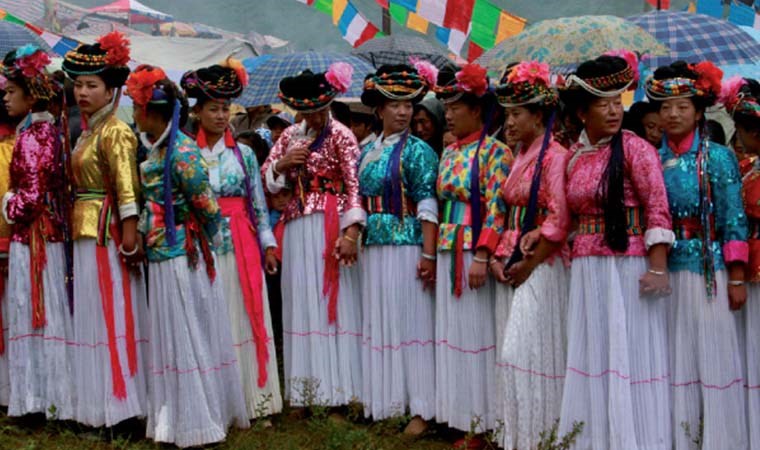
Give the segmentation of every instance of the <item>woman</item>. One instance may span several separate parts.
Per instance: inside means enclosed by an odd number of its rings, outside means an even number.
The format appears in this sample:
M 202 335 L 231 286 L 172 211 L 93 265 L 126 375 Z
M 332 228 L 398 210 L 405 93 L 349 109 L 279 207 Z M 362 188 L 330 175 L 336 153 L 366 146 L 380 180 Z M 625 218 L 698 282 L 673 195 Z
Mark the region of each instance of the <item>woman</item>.
M 129 73 L 129 42 L 117 31 L 101 37 L 95 45 L 82 45 L 66 54 L 62 68 L 74 82 L 74 94 L 86 125 L 72 153 L 72 184 L 76 194 L 72 215 L 72 237 L 74 241 L 74 296 L 77 304 L 74 310 L 75 356 L 73 360 L 77 403 L 76 421 L 91 426 L 112 426 L 124 420 L 145 415 L 146 399 L 145 369 L 141 355 L 145 349 L 145 331 L 139 326 L 148 313 L 144 281 L 140 272 L 140 258 L 137 235 L 139 185 L 136 162 L 137 141 L 131 128 L 115 116 L 121 89 Z M 130 273 L 127 262 L 134 266 Z
M 406 414 L 407 407 L 413 419 L 406 428 L 409 434 L 420 434 L 435 414 L 434 297 L 437 226 L 438 209 L 435 188 L 438 165 L 437 155 L 424 141 L 409 134 L 414 104 L 420 101 L 436 78 L 437 70 L 432 64 L 419 62 L 416 67 L 385 65 L 366 77 L 361 99 L 364 104 L 375 109 L 383 125 L 382 135 L 364 147 L 359 169 L 360 190 L 368 213 L 362 271 L 363 329 L 364 340 L 363 359 L 365 414 L 379 420 Z
M 140 222 L 150 267 L 148 279 L 151 323 L 149 392 L 146 436 L 158 442 L 172 443 L 180 447 L 199 446 L 223 440 L 230 423 L 246 429 L 249 425 L 237 363 L 232 345 L 229 318 L 222 288 L 217 280 L 212 245 L 221 244 L 221 214 L 208 179 L 208 173 L 197 145 L 178 129 L 186 118 L 186 106 L 176 87 L 159 67 L 138 66 L 127 81 L 127 91 L 135 104 L 134 117 L 143 144 L 148 150 L 147 158 L 139 167 L 145 205 Z
M 484 205 L 499 194 L 499 188 L 507 175 L 512 157 L 508 148 L 487 135 L 489 119 L 496 103 L 488 88 L 486 70 L 475 64 L 469 64 L 458 70 L 444 69 L 438 74 L 437 95 L 444 102 L 446 121 L 457 142 L 445 149 L 441 159 L 437 184 L 438 197 L 442 204 L 441 222 L 439 227 L 436 296 L 436 419 L 468 433 L 474 426 L 476 434 L 495 428 L 497 413 L 496 409 L 495 374 L 494 286 L 487 273 L 488 258 L 497 247 L 502 225 Z M 464 274 L 468 274 L 466 288 Z
M 59 136 L 52 116 L 47 110 L 47 103 L 54 95 L 51 83 L 44 70 L 51 61 L 42 50 L 30 44 L 8 53 L 3 62 L 2 74 L 6 81 L 4 101 L 9 115 L 22 119 L 16 131 L 16 140 L 10 165 L 10 180 L 8 190 L 2 197 L 2 213 L 6 223 L 13 225 L 9 253 L 9 269 L 7 294 L 8 351 L 9 373 L 11 382 L 8 415 L 17 416 L 33 413 L 45 413 L 48 417 L 66 420 L 74 418 L 75 397 L 73 391 L 71 347 L 66 344 L 73 340 L 71 306 L 67 296 L 63 224 L 60 201 L 63 183 Z
M 573 247 L 569 291 L 567 368 L 560 416 L 559 435 L 566 435 L 582 424 L 574 449 L 670 449 L 672 445 L 669 404 L 666 301 L 658 298 L 669 291 L 666 255 L 673 238 L 665 188 L 656 151 L 651 145 L 631 132 L 621 129 L 623 114 L 621 94 L 632 87 L 636 80 L 636 58 L 602 56 L 581 64 L 569 78 L 563 101 L 585 126 L 578 141 L 569 150 L 566 189 L 568 206 L 578 225 Z
M 4 217 L 0 213 L 0 406 L 8 406 L 10 391 L 10 384 L 7 345 L 8 347 L 8 324 L 7 320 L 8 314 L 8 299 L 6 293 L 6 289 L 8 281 L 8 255 L 12 230 L 11 226 L 5 221 Z M 17 121 L 10 117 L 4 103 L 0 107 L 0 198 L 7 192 L 10 180 L 10 166 L 15 140 L 15 128 Z M 0 79 L 0 88 L 4 89 L 7 83 Z M 0 95 L 4 97 L 5 91 L 0 89 Z
M 272 324 L 263 272 L 265 267 L 269 274 L 277 271 L 276 242 L 271 230 L 258 162 L 252 148 L 236 142 L 229 127 L 229 101 L 239 95 L 247 84 L 247 74 L 238 61 L 229 59 L 222 64 L 189 72 L 183 76 L 182 86 L 189 97 L 197 99 L 194 109 L 199 122 L 199 129 L 196 140 L 209 170 L 209 180 L 225 219 L 222 223 L 223 245 L 217 249 L 217 261 L 230 316 L 231 328 L 249 418 L 278 413 L 282 410 L 282 403 L 272 329 Z
M 509 141 L 517 142 L 520 149 L 498 197 L 493 200 L 507 206 L 506 224 L 497 249 L 490 262 L 491 273 L 500 284 L 496 289 L 496 300 L 510 306 L 508 317 L 497 317 L 497 356 L 501 369 L 496 376 L 503 377 L 503 390 L 497 393 L 504 405 L 504 449 L 532 449 L 539 445 L 541 433 L 550 429 L 558 417 L 561 402 L 566 356 L 565 316 L 567 308 L 568 271 L 565 265 L 569 251 L 565 242 L 570 224 L 565 195 L 565 167 L 567 150 L 553 139 L 552 128 L 559 99 L 557 93 L 550 85 L 548 65 L 530 61 L 509 67 L 496 91 L 499 104 L 505 108 L 505 131 Z M 519 248 L 520 238 L 534 229 L 540 231 L 540 239 L 530 254 L 522 254 Z
M 439 156 L 443 150 L 443 135 L 446 130 L 446 124 L 444 114 L 444 108 L 441 101 L 431 94 L 422 99 L 419 103 L 415 104 L 412 122 L 412 130 L 414 135 L 427 143 Z
M 624 118 L 623 128 L 631 131 L 635 133 L 640 137 L 646 140 L 656 148 L 661 145 L 663 132 L 658 106 L 654 103 L 641 101 L 633 104 L 625 115 Z
M 740 344 L 744 343 L 746 358 L 745 370 L 747 394 L 748 442 L 751 449 L 760 449 L 760 355 L 756 344 L 760 335 L 760 284 L 760 242 L 760 167 L 755 163 L 743 178 L 742 194 L 749 225 L 749 256 L 745 279 L 749 283 L 748 290 L 748 301 L 743 309 L 744 315 L 739 317 L 744 320 L 737 323 Z M 736 138 L 748 156 L 760 155 L 760 84 L 756 80 L 735 77 L 723 84 L 721 100 L 732 117 L 736 126 Z
M 710 62 L 691 65 L 681 61 L 657 69 L 646 84 L 647 96 L 659 106 L 666 137 L 659 151 L 663 167 L 676 241 L 667 261 L 673 277 L 669 316 L 674 439 L 676 449 L 694 448 L 693 439 L 702 429 L 702 448 L 747 448 L 742 367 L 736 327 L 731 310 L 739 310 L 746 301 L 745 270 L 748 256 L 747 221 L 741 196 L 742 181 L 736 158 L 732 151 L 703 137 L 705 109 L 714 104 L 721 89 L 722 72 Z
M 282 279 L 285 385 L 285 396 L 294 406 L 305 406 L 306 402 L 339 407 L 361 396 L 361 309 L 359 272 L 353 266 L 356 261 L 361 227 L 365 225 L 366 215 L 362 208 L 358 185 L 357 168 L 360 151 L 355 138 L 349 129 L 331 117 L 329 107 L 334 97 L 348 89 L 353 69 L 345 63 L 335 63 L 324 73 L 313 73 L 307 70 L 294 77 L 287 77 L 280 81 L 280 97 L 285 104 L 302 114 L 304 120 L 286 129 L 273 148 L 262 169 L 269 192 L 275 194 L 286 188 L 293 187 L 293 196 L 284 213 L 285 226 L 283 240 Z

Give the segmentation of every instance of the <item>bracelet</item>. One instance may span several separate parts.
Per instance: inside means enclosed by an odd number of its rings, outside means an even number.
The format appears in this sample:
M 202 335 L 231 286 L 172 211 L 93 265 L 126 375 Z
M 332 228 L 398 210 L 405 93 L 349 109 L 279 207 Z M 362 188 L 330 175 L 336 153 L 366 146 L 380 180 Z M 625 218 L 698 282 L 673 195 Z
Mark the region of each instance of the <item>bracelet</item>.
M 648 272 L 654 275 L 661 276 L 666 275 L 667 272 L 665 271 L 658 271 L 653 269 L 649 269 Z
M 493 265 L 497 263 L 501 263 L 500 262 L 497 258 L 491 258 L 490 262 L 489 260 L 489 265 Z
M 728 285 L 733 286 L 743 286 L 745 283 L 745 281 L 741 280 L 729 280 L 728 283 Z
M 128 252 L 124 251 L 122 244 L 120 244 L 118 248 L 119 252 L 124 256 L 131 256 L 135 255 L 138 251 L 138 247 L 136 244 L 132 251 Z
M 487 263 L 489 262 L 488 259 L 480 258 L 476 256 L 474 256 L 473 259 L 474 262 L 481 263 Z
M 357 241 L 357 240 L 347 235 L 349 234 L 345 234 L 344 233 L 343 238 L 349 241 L 350 242 L 355 244 Z
M 436 256 L 428 254 L 424 252 L 421 253 L 422 258 L 423 258 L 430 261 L 436 261 Z

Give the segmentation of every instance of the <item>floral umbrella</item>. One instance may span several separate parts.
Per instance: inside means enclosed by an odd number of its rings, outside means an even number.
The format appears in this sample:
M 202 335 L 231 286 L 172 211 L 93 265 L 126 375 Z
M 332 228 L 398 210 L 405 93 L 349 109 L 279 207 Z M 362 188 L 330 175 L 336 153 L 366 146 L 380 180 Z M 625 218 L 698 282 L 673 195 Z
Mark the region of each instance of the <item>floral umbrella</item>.
M 513 62 L 532 60 L 543 62 L 553 66 L 561 66 L 574 65 L 612 50 L 626 49 L 644 54 L 663 55 L 668 53 L 669 49 L 655 39 L 652 35 L 631 22 L 620 17 L 601 15 L 599 16 L 580 16 L 541 21 L 530 26 L 522 32 L 503 41 L 479 58 L 478 62 L 494 74 L 500 74 L 506 65 Z

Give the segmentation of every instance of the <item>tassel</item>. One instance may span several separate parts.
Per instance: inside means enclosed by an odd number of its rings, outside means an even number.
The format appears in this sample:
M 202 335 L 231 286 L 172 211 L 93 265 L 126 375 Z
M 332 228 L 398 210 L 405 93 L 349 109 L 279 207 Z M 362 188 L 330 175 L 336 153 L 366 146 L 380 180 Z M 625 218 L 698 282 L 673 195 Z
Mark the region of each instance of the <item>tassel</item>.
M 101 301 L 106 323 L 108 339 L 108 343 L 110 359 L 113 395 L 119 399 L 126 399 L 126 387 L 120 364 L 116 339 L 115 322 L 113 307 L 113 282 L 111 277 L 108 251 L 107 247 L 98 245 L 96 248 L 96 253 L 98 276 L 101 294 Z
M 325 192 L 326 199 L 324 215 L 325 227 L 325 246 L 323 256 L 324 262 L 323 285 L 323 296 L 328 297 L 328 323 L 332 324 L 337 322 L 337 307 L 339 288 L 340 262 L 333 254 L 335 243 L 338 241 L 340 232 L 340 222 L 338 210 L 337 198 L 333 193 Z
M 464 225 L 457 225 L 456 229 L 455 248 L 455 254 L 452 262 L 453 282 L 452 290 L 455 297 L 460 298 L 463 292 L 464 276 Z

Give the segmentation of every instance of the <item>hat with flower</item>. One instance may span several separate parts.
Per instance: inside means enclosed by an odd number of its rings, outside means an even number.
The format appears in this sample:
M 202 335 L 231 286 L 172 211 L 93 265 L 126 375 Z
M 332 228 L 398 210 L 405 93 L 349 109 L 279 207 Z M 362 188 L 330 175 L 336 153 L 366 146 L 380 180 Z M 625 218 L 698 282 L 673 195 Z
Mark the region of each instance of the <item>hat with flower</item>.
M 659 67 L 646 82 L 646 92 L 649 99 L 653 101 L 661 101 L 678 98 L 694 98 L 699 100 L 702 106 L 707 107 L 713 105 L 721 94 L 723 72 L 711 62 L 705 61 L 694 64 L 687 63 L 683 61 L 678 61 L 666 66 Z
M 727 111 L 735 121 L 739 116 L 750 117 L 756 119 L 760 119 L 760 84 L 755 80 L 737 76 L 730 78 L 723 83 L 721 93 L 719 100 L 725 107 Z
M 109 88 L 118 88 L 123 86 L 129 74 L 130 48 L 130 42 L 125 35 L 117 31 L 113 31 L 100 37 L 94 45 L 83 44 L 65 54 L 62 68 L 70 78 L 74 79 L 82 75 L 97 75 L 101 77 Z
M 571 93 L 575 91 L 585 92 L 595 97 L 615 97 L 629 90 L 635 89 L 639 78 L 638 65 L 638 58 L 635 53 L 627 50 L 619 50 L 609 52 L 595 59 L 587 61 L 579 65 L 576 71 L 568 76 L 561 91 Z
M 524 106 L 530 104 L 545 106 L 556 106 L 559 101 L 557 92 L 551 85 L 551 76 L 548 64 L 535 61 L 527 61 L 508 66 L 495 90 L 498 102 L 504 107 Z
M 239 96 L 248 83 L 248 75 L 242 63 L 236 59 L 229 57 L 219 64 L 186 72 L 182 77 L 180 84 L 188 97 L 198 99 L 229 100 Z
M 350 64 L 343 62 L 335 62 L 329 66 L 327 71 L 323 73 L 314 73 L 308 69 L 295 76 L 283 78 L 279 84 L 279 98 L 288 106 L 297 111 L 309 113 L 321 110 L 330 105 L 337 95 L 347 92 L 353 75 L 353 68 Z
M 414 66 L 406 65 L 383 65 L 374 73 L 367 75 L 364 81 L 364 88 L 361 98 L 362 103 L 371 107 L 377 107 L 385 100 L 406 100 L 416 104 L 423 99 L 430 87 L 435 85 L 437 79 L 438 69 L 431 63 L 421 60 L 413 61 Z
M 53 85 L 45 69 L 49 65 L 51 61 L 49 57 L 43 50 L 36 46 L 31 44 L 27 44 L 8 53 L 4 58 L 0 72 L 0 77 L 4 78 L 0 83 L 4 85 L 10 80 L 23 84 L 34 98 L 38 100 L 50 100 L 54 95 Z
M 460 68 L 455 66 L 447 66 L 440 70 L 437 77 L 437 82 L 434 89 L 438 98 L 445 103 L 451 103 L 462 99 L 463 97 L 468 96 L 479 99 L 485 97 L 489 92 L 489 81 L 486 69 L 475 63 L 471 63 L 465 65 Z

